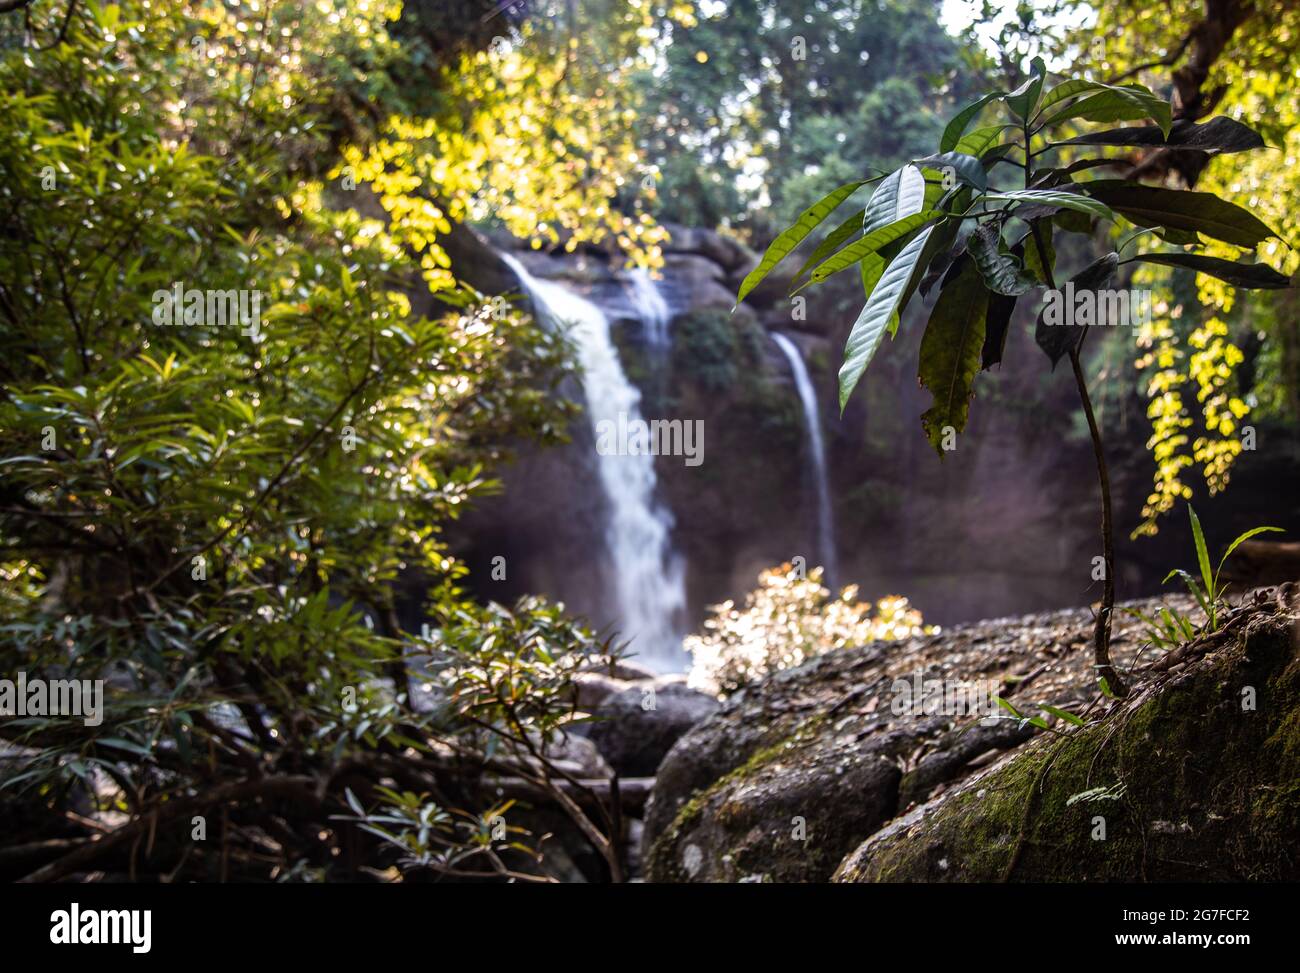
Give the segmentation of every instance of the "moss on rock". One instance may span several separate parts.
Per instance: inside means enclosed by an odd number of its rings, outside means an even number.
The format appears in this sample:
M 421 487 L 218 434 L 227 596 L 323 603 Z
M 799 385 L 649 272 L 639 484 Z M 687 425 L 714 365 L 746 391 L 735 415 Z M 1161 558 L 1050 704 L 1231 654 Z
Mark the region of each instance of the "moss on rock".
M 1260 610 L 1239 629 L 1241 633 L 1214 653 L 1146 684 L 1102 720 L 1060 736 L 1039 739 L 958 788 L 918 808 L 871 836 L 843 861 L 835 876 L 839 881 L 1223 881 L 1295 879 L 1300 876 L 1300 674 L 1292 615 Z

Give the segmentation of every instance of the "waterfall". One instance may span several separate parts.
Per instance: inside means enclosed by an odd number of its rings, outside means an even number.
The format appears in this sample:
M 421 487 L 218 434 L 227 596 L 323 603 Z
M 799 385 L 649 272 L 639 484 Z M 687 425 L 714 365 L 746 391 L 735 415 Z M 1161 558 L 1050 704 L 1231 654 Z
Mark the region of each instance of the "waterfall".
M 630 299 L 634 310 L 644 325 L 648 346 L 657 354 L 666 355 L 670 348 L 669 320 L 671 316 L 668 304 L 647 272 L 641 268 L 635 268 L 626 275 L 630 285 Z
M 827 468 L 818 407 L 814 388 L 803 360 L 795 344 L 785 335 L 773 331 L 770 335 L 789 361 L 802 408 L 810 451 L 812 455 L 817 507 L 817 556 L 823 568 L 823 583 L 833 590 L 838 580 L 838 571 L 833 528 L 833 518 L 827 474 Z
M 613 567 L 619 634 L 641 661 L 661 671 L 682 670 L 688 662 L 682 644 L 686 598 L 682 560 L 671 547 L 672 514 L 655 498 L 656 480 L 653 455 L 598 454 L 596 458 L 599 479 L 610 510 L 604 538 Z M 608 319 L 599 307 L 556 282 L 534 278 L 510 254 L 503 254 L 547 323 L 564 326 L 577 349 L 588 413 L 594 437 L 603 421 L 639 424 L 641 394 L 627 379 L 611 337 Z M 667 314 L 664 306 L 663 327 L 666 341 Z M 644 283 L 653 290 L 653 283 L 647 278 Z

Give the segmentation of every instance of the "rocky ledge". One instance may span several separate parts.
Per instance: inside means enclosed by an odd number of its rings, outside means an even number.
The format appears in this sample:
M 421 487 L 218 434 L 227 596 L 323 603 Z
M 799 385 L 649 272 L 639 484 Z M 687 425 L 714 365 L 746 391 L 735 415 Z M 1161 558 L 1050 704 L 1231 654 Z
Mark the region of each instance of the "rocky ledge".
M 1133 671 L 1133 690 L 1125 701 L 1109 700 L 1097 693 L 1091 658 L 1092 615 L 1085 609 L 979 622 L 935 635 L 832 652 L 747 688 L 677 741 L 660 766 L 646 819 L 643 853 L 650 881 L 984 881 L 1294 879 L 1300 875 L 1300 672 L 1294 588 L 1259 591 L 1229 613 L 1220 630 L 1166 656 L 1143 645 L 1143 624 L 1126 612 L 1116 616 L 1114 647 L 1118 665 Z M 1021 720 L 936 714 L 929 705 L 901 713 L 905 688 L 925 685 L 990 685 L 1026 717 L 1044 717 L 1051 706 L 1074 717 L 1046 716 L 1047 730 Z M 1162 602 L 1191 615 L 1192 604 L 1172 597 Z M 1124 606 L 1148 613 L 1163 603 L 1151 601 Z

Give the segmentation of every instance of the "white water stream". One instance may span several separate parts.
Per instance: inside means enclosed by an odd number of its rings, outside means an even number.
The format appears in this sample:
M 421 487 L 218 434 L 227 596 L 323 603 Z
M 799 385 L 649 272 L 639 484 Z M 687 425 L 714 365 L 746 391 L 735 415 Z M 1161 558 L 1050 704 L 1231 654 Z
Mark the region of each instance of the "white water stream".
M 797 391 L 801 401 L 810 451 L 812 455 L 817 511 L 816 532 L 817 558 L 824 570 L 822 583 L 833 589 L 839 577 L 834 537 L 833 518 L 819 411 L 814 388 L 803 360 L 795 344 L 785 335 L 772 331 L 771 336 L 790 363 Z
M 671 546 L 672 514 L 656 497 L 655 456 L 597 452 L 596 462 L 609 513 L 603 534 L 613 569 L 619 639 L 631 642 L 631 650 L 639 660 L 660 671 L 683 670 L 688 661 L 682 645 L 686 601 L 682 559 Z M 598 438 L 602 422 L 640 424 L 640 392 L 627 378 L 610 333 L 609 320 L 599 307 L 556 282 L 532 277 L 510 254 L 502 254 L 536 304 L 538 312 L 552 325 L 564 328 L 576 346 L 593 437 Z M 633 301 L 653 344 L 667 344 L 667 306 L 651 280 L 633 278 Z

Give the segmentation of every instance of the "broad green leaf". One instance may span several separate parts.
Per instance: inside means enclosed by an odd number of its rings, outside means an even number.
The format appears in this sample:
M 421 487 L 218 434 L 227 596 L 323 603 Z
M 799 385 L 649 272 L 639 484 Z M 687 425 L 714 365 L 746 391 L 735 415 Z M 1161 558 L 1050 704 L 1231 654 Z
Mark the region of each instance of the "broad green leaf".
M 1150 118 L 1158 127 L 1163 136 L 1168 136 L 1172 125 L 1171 106 L 1141 85 L 1115 86 L 1093 83 L 1093 88 L 1097 93 L 1058 110 L 1042 122 L 1042 128 L 1054 125 L 1069 119 L 1076 119 L 1099 122 Z
M 1099 82 L 1083 79 L 1071 79 L 1055 86 L 1044 95 L 1038 107 L 1038 115 L 1040 116 L 1050 108 L 1059 103 L 1070 98 L 1097 90 L 1101 86 Z
M 994 92 L 986 95 L 957 114 L 946 126 L 940 141 L 940 152 L 944 153 L 952 151 L 956 148 L 968 125 L 988 103 L 1004 96 L 1005 92 Z
M 943 215 L 937 211 L 930 210 L 908 216 L 875 230 L 841 250 L 818 266 L 811 274 L 811 280 L 819 282 L 855 263 L 865 256 L 937 219 Z
M 864 299 L 869 299 L 885 268 L 885 261 L 879 252 L 867 255 L 859 262 L 860 276 L 864 293 Z
M 1227 154 L 1263 148 L 1265 143 L 1262 137 L 1248 126 L 1224 116 L 1219 116 L 1203 124 L 1182 120 L 1176 121 L 1168 131 L 1152 126 L 1138 126 L 1091 133 L 1058 143 L 1063 146 L 1075 144 L 1156 147 L 1176 151 L 1198 151 L 1210 154 Z
M 913 165 L 926 166 L 944 174 L 946 169 L 952 172 L 954 185 L 958 180 L 983 192 L 987 187 L 987 173 L 979 159 L 974 155 L 952 151 L 913 161 Z
M 1035 110 L 1045 81 L 1046 67 L 1041 57 L 1035 57 L 1031 63 L 1031 75 L 1018 89 L 1004 96 L 1004 100 L 1015 116 L 1021 119 L 1028 119 Z
M 926 184 L 923 174 L 916 166 L 906 165 L 887 176 L 876 189 L 866 207 L 863 228 L 867 234 L 903 218 L 920 212 L 925 208 Z
M 1025 189 L 999 193 L 987 193 L 980 199 L 997 202 L 1001 201 L 1050 206 L 1077 211 L 1091 216 L 1114 220 L 1116 215 L 1109 206 L 1095 198 L 1075 193 L 1052 189 Z
M 1016 126 L 1008 125 L 994 125 L 977 129 L 962 137 L 955 146 L 952 151 L 981 158 L 998 140 L 1003 132 Z
M 813 230 L 842 203 L 868 181 L 862 180 L 840 186 L 802 213 L 794 225 L 784 231 L 770 244 L 757 266 L 744 278 L 738 292 L 737 303 L 741 301 Z
M 839 393 L 841 414 L 858 382 L 877 350 L 886 330 L 896 330 L 901 298 L 929 236 L 934 231 L 932 227 L 924 230 L 906 246 L 881 274 L 877 269 L 878 279 L 851 330 L 846 345 L 844 361 L 839 372 Z M 867 272 L 864 268 L 864 284 Z
M 1168 189 L 1131 183 L 1123 180 L 1094 180 L 1077 184 L 1080 189 L 1094 199 L 1104 203 L 1136 225 L 1146 227 L 1161 226 L 1177 230 L 1196 231 L 1213 238 L 1247 248 L 1253 248 L 1264 240 L 1278 235 L 1250 212 L 1211 193 Z
M 792 280 L 792 287 L 799 282 L 809 269 L 822 261 L 837 250 L 844 242 L 857 233 L 861 232 L 865 215 L 865 208 L 851 215 L 832 231 L 819 245 L 799 269 Z
M 934 396 L 934 404 L 921 418 L 928 439 L 942 457 L 945 429 L 950 427 L 958 434 L 965 428 L 974 378 L 980 369 L 985 333 L 986 314 L 989 296 L 981 275 L 973 261 L 968 261 L 957 277 L 942 290 L 926 328 L 921 344 L 919 375 L 921 383 Z
M 1290 279 L 1265 264 L 1239 262 L 1199 254 L 1177 253 L 1139 253 L 1130 258 L 1132 260 L 1184 268 L 1212 276 L 1244 289 L 1285 289 L 1291 286 Z

